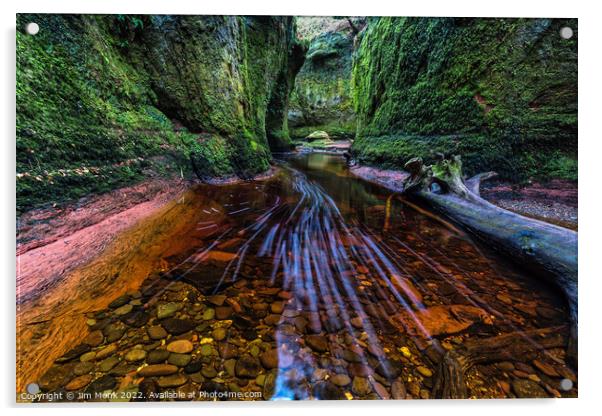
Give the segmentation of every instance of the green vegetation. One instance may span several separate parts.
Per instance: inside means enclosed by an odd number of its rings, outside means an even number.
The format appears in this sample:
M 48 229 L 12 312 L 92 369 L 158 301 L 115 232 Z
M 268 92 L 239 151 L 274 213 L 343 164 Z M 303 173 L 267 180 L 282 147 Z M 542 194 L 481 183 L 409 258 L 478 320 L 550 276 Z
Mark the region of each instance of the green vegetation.
M 317 139 L 319 140 L 307 141 L 300 141 L 295 144 L 300 146 L 304 149 L 311 149 L 317 151 L 325 151 L 332 150 L 332 146 L 337 143 L 330 139 Z
M 280 149 L 290 146 L 286 118 L 288 99 L 294 77 L 302 62 L 304 51 L 296 39 L 294 22 L 292 17 L 154 16 L 134 16 L 18 15 L 18 28 L 30 21 L 37 21 L 42 29 L 36 37 L 17 32 L 17 212 L 48 203 L 74 199 L 92 192 L 103 192 L 157 174 L 197 175 L 201 177 L 235 175 L 246 177 L 267 170 L 270 159 L 270 146 Z
M 326 131 L 333 140 L 338 140 L 352 138 L 355 133 L 355 122 L 351 121 L 328 124 L 319 124 L 310 126 L 296 127 L 290 127 L 289 129 L 291 137 L 298 139 L 303 139 L 310 135 L 313 131 Z
M 323 18 L 322 24 L 315 18 L 299 18 L 299 25 L 308 36 L 309 46 L 305 62 L 295 81 L 295 87 L 291 96 L 289 119 L 291 136 L 295 138 L 303 138 L 315 130 L 325 130 L 332 138 L 352 138 L 355 134 L 355 123 L 350 84 L 351 76 L 353 44 L 353 34 L 345 22 L 330 18 Z M 324 31 L 319 32 L 316 27 Z
M 577 178 L 577 20 L 571 19 L 378 18 L 365 19 L 220 16 L 50 15 L 18 15 L 18 27 L 36 20 L 42 29 L 36 37 L 17 32 L 17 212 L 123 186 L 153 175 L 179 175 L 204 178 L 235 175 L 246 178 L 268 169 L 272 151 L 290 150 L 293 139 L 304 138 L 316 130 L 326 131 L 332 139 L 356 137 L 351 153 L 362 163 L 400 169 L 411 157 L 422 156 L 428 164 L 439 154 L 461 154 L 466 174 L 495 169 L 503 178 L 519 182 L 529 179 Z M 572 26 L 575 37 L 565 41 L 557 35 L 561 26 Z M 296 24 L 300 25 L 301 39 L 297 39 Z
M 387 169 L 400 169 L 409 160 L 417 155 L 423 158 L 426 164 L 432 164 L 439 158 L 438 154 L 461 154 L 465 167 L 464 172 L 469 175 L 478 173 L 478 166 L 490 166 L 495 163 L 507 170 L 512 168 L 512 160 L 498 160 L 498 154 L 507 154 L 508 149 L 505 143 L 496 141 L 485 135 L 468 134 L 464 135 L 428 136 L 419 136 L 399 135 L 372 137 L 363 137 L 356 139 L 352 148 L 354 153 L 362 163 L 383 167 Z
M 532 177 L 577 179 L 577 21 L 573 19 L 483 19 L 461 18 L 379 18 L 370 21 L 366 30 L 359 37 L 359 47 L 355 55 L 352 80 L 353 99 L 357 116 L 357 135 L 352 151 L 359 160 L 365 163 L 400 168 L 411 157 L 420 156 L 428 160 L 436 152 L 461 154 L 467 174 L 487 170 L 497 170 L 503 178 L 519 181 Z M 572 40 L 562 40 L 558 34 L 562 26 L 571 26 L 576 34 Z

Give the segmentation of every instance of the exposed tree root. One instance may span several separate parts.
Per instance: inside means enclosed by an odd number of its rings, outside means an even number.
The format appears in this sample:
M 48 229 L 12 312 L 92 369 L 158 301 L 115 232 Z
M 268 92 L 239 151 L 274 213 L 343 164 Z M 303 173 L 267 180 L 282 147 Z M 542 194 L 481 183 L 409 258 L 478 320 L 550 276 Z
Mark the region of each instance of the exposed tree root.
M 433 393 L 436 398 L 455 399 L 464 399 L 469 397 L 468 391 L 465 380 L 465 373 L 475 365 L 493 362 L 524 360 L 535 356 L 542 349 L 565 347 L 567 343 L 566 327 L 553 327 L 544 329 L 538 329 L 521 332 L 506 334 L 485 339 L 478 339 L 467 341 L 463 347 L 447 352 L 442 358 L 439 364 L 433 389 Z
M 458 223 L 491 246 L 551 282 L 563 292 L 568 302 L 572 326 L 568 352 L 569 361 L 576 367 L 577 360 L 577 232 L 530 218 L 505 210 L 490 203 L 479 196 L 479 188 L 481 181 L 493 177 L 496 173 L 490 172 L 480 174 L 464 182 L 462 175 L 462 165 L 459 155 L 448 159 L 444 159 L 431 166 L 424 165 L 421 158 L 410 159 L 404 168 L 411 174 L 404 183 L 404 193 L 414 195 L 435 210 Z

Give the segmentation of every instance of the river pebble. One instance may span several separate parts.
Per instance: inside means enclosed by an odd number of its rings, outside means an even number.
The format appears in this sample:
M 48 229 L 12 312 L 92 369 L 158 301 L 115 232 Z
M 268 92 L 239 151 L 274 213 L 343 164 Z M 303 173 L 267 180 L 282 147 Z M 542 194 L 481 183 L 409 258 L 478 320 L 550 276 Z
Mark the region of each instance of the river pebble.
M 212 331 L 212 336 L 216 341 L 220 341 L 224 340 L 227 336 L 227 330 L 224 328 L 220 327 L 215 329 Z
M 372 389 L 369 380 L 366 378 L 357 376 L 353 378 L 352 387 L 352 391 L 357 394 L 357 395 L 362 396 L 366 395 L 372 391 Z
M 417 369 L 418 372 L 425 377 L 432 377 L 433 374 L 431 370 L 426 367 L 422 366 L 418 366 Z
M 334 384 L 341 387 L 345 387 L 351 383 L 351 378 L 346 374 L 337 374 L 332 377 L 331 377 L 330 381 Z
M 142 377 L 149 377 L 164 376 L 173 374 L 178 371 L 178 367 L 174 365 L 168 364 L 157 364 L 153 365 L 145 366 L 138 371 L 138 375 Z
M 101 330 L 96 330 L 91 332 L 84 338 L 83 343 L 84 343 L 92 347 L 96 347 L 103 343 L 103 339 L 104 341 L 104 336 Z
M 188 379 L 185 375 L 181 374 L 173 374 L 173 375 L 158 377 L 157 384 L 161 387 L 165 388 L 172 387 L 177 387 L 182 385 L 186 383 Z
M 86 374 L 91 372 L 94 368 L 94 363 L 90 362 L 79 362 L 73 369 L 73 373 L 78 376 Z
M 380 398 L 384 400 L 389 400 L 391 397 L 390 393 L 387 390 L 383 385 L 378 382 L 374 381 L 371 383 L 374 391 L 379 397 Z
M 261 369 L 261 365 L 258 359 L 250 355 L 244 355 L 238 359 L 236 363 L 235 372 L 237 377 L 246 378 L 255 378 L 259 373 Z
M 105 335 L 107 343 L 111 343 L 116 341 L 122 338 L 126 331 L 126 326 L 121 323 L 114 323 L 106 326 L 103 330 L 103 334 Z
M 81 355 L 79 358 L 81 362 L 85 362 L 94 361 L 96 358 L 96 352 L 92 351 L 91 351 Z
M 316 383 L 313 387 L 312 392 L 314 396 L 322 400 L 342 400 L 346 398 L 342 390 L 334 384 L 326 381 Z
M 119 316 L 121 316 L 125 315 L 129 313 L 133 310 L 133 306 L 130 304 L 126 304 L 114 310 L 114 313 Z
M 207 300 L 212 304 L 216 306 L 222 306 L 226 300 L 227 296 L 223 295 L 215 295 L 208 297 L 208 299 Z
M 207 356 L 214 355 L 214 351 L 215 353 L 213 346 L 209 344 L 205 344 L 201 346 L 200 350 L 200 354 L 203 356 Z
M 189 331 L 193 329 L 196 325 L 192 321 L 183 319 L 173 318 L 168 318 L 161 322 L 162 327 L 169 333 L 173 335 L 180 335 Z
M 406 399 L 407 393 L 404 383 L 400 380 L 395 380 L 391 385 L 391 395 L 393 399 L 398 400 Z
M 264 352 L 260 355 L 260 360 L 264 368 L 269 369 L 277 368 L 278 366 L 278 349 L 274 348 Z
M 71 368 L 65 365 L 59 366 L 53 366 L 40 377 L 37 382 L 40 387 L 43 391 L 52 391 L 57 389 L 64 385 L 71 373 Z
M 145 359 L 147 354 L 145 350 L 136 348 L 127 352 L 124 357 L 126 361 L 131 362 L 136 362 L 141 361 Z
M 179 367 L 184 367 L 189 364 L 192 358 L 190 354 L 171 353 L 168 358 L 168 362 Z
M 114 344 L 112 344 L 105 347 L 96 353 L 96 359 L 98 360 L 102 360 L 107 357 L 111 355 L 117 351 L 117 346 Z
M 86 389 L 86 392 L 94 394 L 95 393 L 99 393 L 104 391 L 113 389 L 117 383 L 116 379 L 109 375 L 104 375 L 90 383 Z
M 193 343 L 187 340 L 177 340 L 172 342 L 167 345 L 167 350 L 171 352 L 177 353 L 184 354 L 191 352 L 193 349 Z
M 533 360 L 533 365 L 543 373 L 548 376 L 551 377 L 560 377 L 560 375 L 556 369 L 551 365 L 545 362 L 538 360 Z
M 326 337 L 318 335 L 309 335 L 305 337 L 306 344 L 314 350 L 320 352 L 324 352 L 328 350 L 328 341 Z
M 162 363 L 166 361 L 170 355 L 170 352 L 164 349 L 156 349 L 149 352 L 146 359 L 146 362 L 150 364 L 157 364 Z
M 213 365 L 205 365 L 207 366 L 203 366 L 201 370 L 201 374 L 205 377 L 211 379 L 216 377 L 218 373 L 217 372 Z
M 89 384 L 92 380 L 94 376 L 87 374 L 86 375 L 82 375 L 71 380 L 65 387 L 65 389 L 69 391 L 78 390 L 83 388 Z
M 233 311 L 232 307 L 228 306 L 219 306 L 215 308 L 215 315 L 217 319 L 222 320 L 229 319 L 233 312 Z
M 234 359 L 229 359 L 224 362 L 224 368 L 228 374 L 229 375 L 232 377 L 236 376 L 235 368 L 236 366 L 236 360 Z
M 516 395 L 520 398 L 547 398 L 548 396 L 543 388 L 537 383 L 527 379 L 517 379 L 511 382 L 512 388 Z
M 270 309 L 273 314 L 277 314 L 278 315 L 282 313 L 284 309 L 284 305 L 282 301 L 276 301 L 270 305 Z
M 190 374 L 195 373 L 200 371 L 202 367 L 202 361 L 197 359 L 192 361 L 185 366 L 184 371 L 185 373 Z
M 157 308 L 157 319 L 164 319 L 172 316 L 182 309 L 184 305 L 182 303 L 171 302 L 164 304 L 160 304 Z
M 125 305 L 130 301 L 130 297 L 126 294 L 121 296 L 120 296 L 107 305 L 112 309 L 115 309 Z
M 207 308 L 203 313 L 202 318 L 203 320 L 208 321 L 214 319 L 215 315 L 215 309 L 211 308 Z
M 119 358 L 115 356 L 111 356 L 101 361 L 98 365 L 99 370 L 102 372 L 108 372 L 112 369 L 120 362 Z
M 167 337 L 167 332 L 164 328 L 159 325 L 154 325 L 156 326 L 151 326 L 147 328 L 147 332 L 149 336 L 152 340 L 159 340 Z

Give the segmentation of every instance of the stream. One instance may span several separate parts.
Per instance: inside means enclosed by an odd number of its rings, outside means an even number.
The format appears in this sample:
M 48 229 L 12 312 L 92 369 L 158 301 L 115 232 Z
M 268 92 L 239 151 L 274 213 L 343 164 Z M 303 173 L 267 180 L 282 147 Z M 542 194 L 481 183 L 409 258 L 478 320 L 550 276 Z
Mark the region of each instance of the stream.
M 534 329 L 568 325 L 568 315 L 563 298 L 548 286 L 481 245 L 456 226 L 412 202 L 351 175 L 341 156 L 318 153 L 279 155 L 277 174 L 265 180 L 233 185 L 192 187 L 176 204 L 178 215 L 140 240 L 124 241 L 129 253 L 109 266 L 124 280 L 143 263 L 154 266 L 140 280 L 139 286 L 115 293 L 115 282 L 107 279 L 93 288 L 97 300 L 110 285 L 114 294 L 102 307 L 81 308 L 84 329 L 37 381 L 43 392 L 72 392 L 77 400 L 142 400 L 376 399 L 431 398 L 438 364 L 445 352 L 461 348 L 466 342 Z M 470 398 L 577 396 L 576 377 L 565 364 L 565 348 L 535 348 L 532 356 L 476 365 L 468 370 L 466 378 Z M 108 262 L 101 262 L 89 273 L 99 275 Z M 569 379 L 572 385 L 563 391 L 560 381 Z

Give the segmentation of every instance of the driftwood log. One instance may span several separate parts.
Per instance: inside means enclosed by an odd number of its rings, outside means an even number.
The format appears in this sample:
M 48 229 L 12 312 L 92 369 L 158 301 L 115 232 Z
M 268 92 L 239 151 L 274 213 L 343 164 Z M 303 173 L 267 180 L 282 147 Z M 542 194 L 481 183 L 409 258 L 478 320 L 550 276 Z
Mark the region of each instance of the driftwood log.
M 449 159 L 443 159 L 433 165 L 426 166 L 420 158 L 415 158 L 407 162 L 405 169 L 411 174 L 404 183 L 404 193 L 413 195 L 434 209 L 462 226 L 477 237 L 515 261 L 525 266 L 538 276 L 546 279 L 562 291 L 568 303 L 571 322 L 571 326 L 567 358 L 573 366 L 577 366 L 577 331 L 578 315 L 577 292 L 578 281 L 577 276 L 577 232 L 520 215 L 493 205 L 479 196 L 480 182 L 496 175 L 492 172 L 483 173 L 465 181 L 462 176 L 462 164 L 459 156 L 454 156 Z

